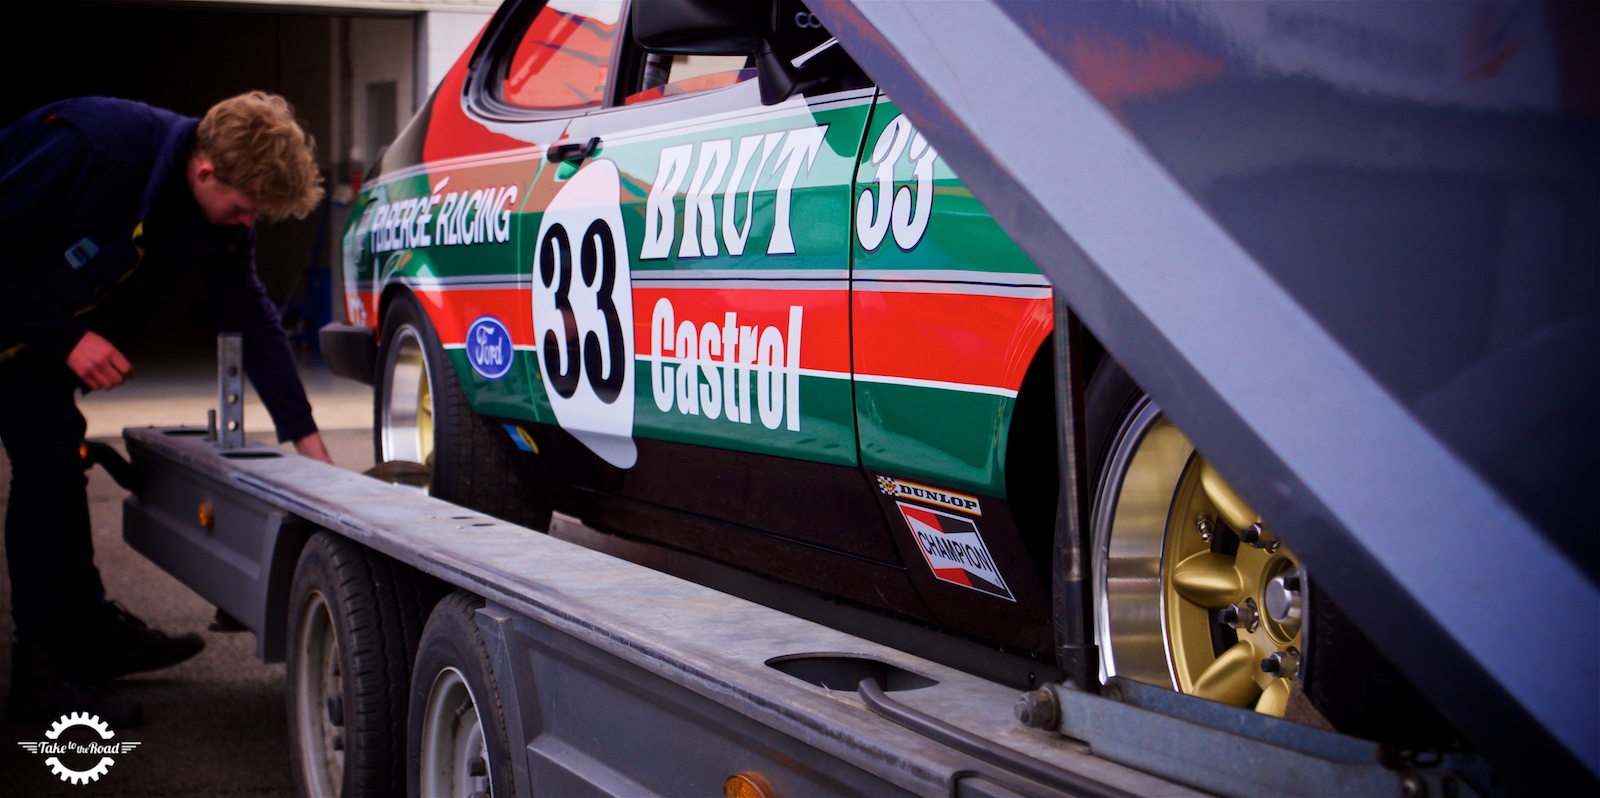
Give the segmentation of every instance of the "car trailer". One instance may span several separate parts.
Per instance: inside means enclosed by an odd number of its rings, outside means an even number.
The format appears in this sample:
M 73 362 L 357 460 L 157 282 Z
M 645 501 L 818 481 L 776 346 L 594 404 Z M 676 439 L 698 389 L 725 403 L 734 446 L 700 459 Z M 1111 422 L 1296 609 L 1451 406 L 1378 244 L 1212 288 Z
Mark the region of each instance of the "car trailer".
M 243 438 L 238 338 L 224 335 L 219 344 L 219 410 L 204 427 L 129 428 L 123 432 L 132 466 L 115 474 L 135 492 L 124 501 L 125 541 L 256 634 L 263 662 L 289 661 L 292 752 L 308 793 L 338 792 L 343 771 L 362 765 L 384 772 L 360 784 L 366 789 L 399 790 L 392 769 L 413 761 L 411 794 L 492 794 L 504 783 L 518 794 L 706 794 L 724 788 L 741 795 L 892 794 L 943 795 L 1459 795 L 1494 794 L 1482 761 L 1462 755 L 1409 762 L 1373 743 L 1115 678 L 1099 696 L 1059 683 L 1021 694 L 1017 689 L 568 542 L 585 534 L 580 521 L 559 515 L 546 535 L 429 497 L 418 488 L 351 472 Z M 393 658 L 407 644 L 419 648 L 415 670 Z M 358 717 L 351 696 L 386 696 Z M 349 650 L 349 671 L 338 668 L 340 648 Z

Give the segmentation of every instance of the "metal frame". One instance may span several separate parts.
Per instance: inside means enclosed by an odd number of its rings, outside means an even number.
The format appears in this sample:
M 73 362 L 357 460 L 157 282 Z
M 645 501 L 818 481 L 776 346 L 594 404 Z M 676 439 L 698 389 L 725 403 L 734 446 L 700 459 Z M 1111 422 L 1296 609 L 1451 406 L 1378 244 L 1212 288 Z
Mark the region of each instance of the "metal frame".
M 228 609 L 264 638 L 283 634 L 246 606 L 264 606 L 268 585 L 293 567 L 259 531 L 270 522 L 284 529 L 326 529 L 435 579 L 484 597 L 489 604 L 478 615 L 508 715 L 519 784 L 545 773 L 567 786 L 557 791 L 631 795 L 642 785 L 665 792 L 714 790 L 729 774 L 749 768 L 793 792 L 947 795 L 1063 795 L 1061 788 L 954 748 L 872 713 L 855 693 L 794 676 L 768 663 L 801 659 L 873 664 L 922 677 L 915 686 L 886 684 L 898 703 L 1031 759 L 1043 760 L 1111 790 L 1137 794 L 1187 794 L 1182 786 L 1097 757 L 1066 738 L 1020 732 L 1009 711 L 1018 693 L 1012 688 L 435 499 L 398 486 L 249 441 L 240 449 L 221 449 L 198 428 L 125 429 L 128 452 L 144 478 L 145 490 L 125 500 L 124 535 L 135 549 Z M 191 509 L 206 501 L 218 507 L 216 535 L 201 527 Z M 673 757 L 618 756 L 617 750 L 646 750 L 646 742 Z M 236 576 L 254 570 L 255 582 Z
M 860 64 L 918 126 L 1115 357 L 1297 549 L 1363 630 L 1467 736 L 1520 779 L 1540 781 L 1600 767 L 1600 636 L 1589 633 L 1600 611 L 1600 592 L 1493 489 L 1431 435 L 1246 253 L 1050 54 L 1047 37 L 1067 31 L 1023 30 L 992 0 L 940 4 L 936 13 L 906 0 L 819 0 L 812 7 Z M 1539 612 L 1514 599 L 1537 585 Z

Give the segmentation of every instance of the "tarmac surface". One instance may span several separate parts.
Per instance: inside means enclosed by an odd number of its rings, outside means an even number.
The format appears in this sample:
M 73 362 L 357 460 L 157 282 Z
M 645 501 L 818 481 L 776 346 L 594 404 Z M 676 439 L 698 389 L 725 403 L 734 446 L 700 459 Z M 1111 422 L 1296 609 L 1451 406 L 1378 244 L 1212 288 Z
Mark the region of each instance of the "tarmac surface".
M 115 683 L 118 694 L 142 703 L 147 722 L 139 728 L 113 729 L 113 742 L 138 742 L 136 749 L 117 755 L 103 776 L 79 785 L 60 779 L 46 763 L 48 753 L 33 754 L 17 743 L 46 741 L 47 727 L 2 723 L 4 742 L 0 746 L 0 796 L 291 796 L 284 665 L 264 665 L 256 658 L 254 634 L 207 632 L 215 607 L 127 546 L 121 538 L 121 500 L 126 494 L 101 468 L 90 472 L 89 497 L 97 564 L 109 595 L 152 626 L 170 632 L 200 631 L 207 648 L 193 659 L 162 671 L 125 677 Z M 79 405 L 89 423 L 89 437 L 121 447 L 120 430 L 126 426 L 205 424 L 207 408 L 216 406 L 214 366 L 201 364 L 158 366 L 115 390 L 80 398 Z M 323 436 L 337 465 L 361 472 L 372 465 L 370 387 L 333 377 L 320 362 L 304 360 L 302 371 Z M 0 568 L 0 693 L 9 695 L 12 639 L 9 571 Z M 273 442 L 270 423 L 258 401 L 247 400 L 246 430 L 254 440 Z M 63 754 L 61 764 L 74 770 L 89 770 L 97 760 L 91 754 Z M 0 458 L 0 508 L 9 501 L 9 462 Z M 94 739 L 94 733 L 80 727 L 63 735 L 81 743 Z

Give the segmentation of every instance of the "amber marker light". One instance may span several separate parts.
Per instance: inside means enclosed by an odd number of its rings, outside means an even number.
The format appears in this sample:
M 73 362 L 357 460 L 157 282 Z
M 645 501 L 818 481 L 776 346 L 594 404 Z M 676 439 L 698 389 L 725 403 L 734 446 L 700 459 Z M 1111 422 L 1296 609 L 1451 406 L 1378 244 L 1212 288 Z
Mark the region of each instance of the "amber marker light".
M 775 793 L 768 782 L 758 774 L 750 772 L 732 774 L 725 782 L 724 789 L 724 798 L 775 798 Z
M 199 502 L 197 516 L 199 525 L 205 530 L 210 531 L 213 529 L 215 519 L 214 514 L 214 508 L 211 502 L 207 500 Z

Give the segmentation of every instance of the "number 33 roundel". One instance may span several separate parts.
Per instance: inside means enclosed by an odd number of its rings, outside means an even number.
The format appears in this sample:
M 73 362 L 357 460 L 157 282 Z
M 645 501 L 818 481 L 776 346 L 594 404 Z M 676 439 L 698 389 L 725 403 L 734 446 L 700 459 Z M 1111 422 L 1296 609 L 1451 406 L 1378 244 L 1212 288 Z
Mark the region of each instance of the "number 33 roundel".
M 556 194 L 543 216 L 533 263 L 532 317 L 542 379 L 557 422 L 603 460 L 619 468 L 631 468 L 638 458 L 632 435 L 634 414 L 633 321 L 630 266 L 620 206 L 620 175 L 612 160 L 596 160 L 578 171 Z

